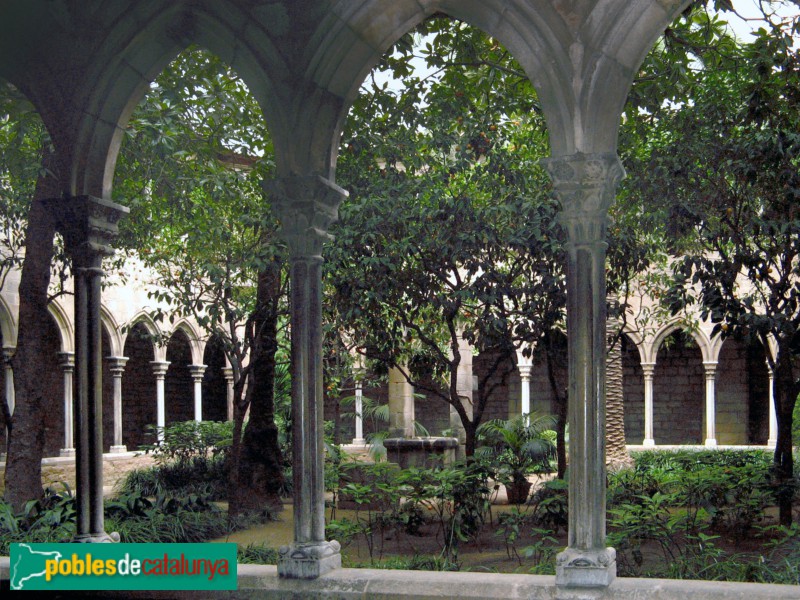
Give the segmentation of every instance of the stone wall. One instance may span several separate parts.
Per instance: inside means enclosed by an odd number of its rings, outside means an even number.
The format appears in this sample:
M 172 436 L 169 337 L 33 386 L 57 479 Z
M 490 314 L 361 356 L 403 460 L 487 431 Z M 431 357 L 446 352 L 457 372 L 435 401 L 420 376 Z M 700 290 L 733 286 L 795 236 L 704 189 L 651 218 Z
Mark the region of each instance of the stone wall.
M 703 444 L 705 439 L 704 414 L 705 379 L 701 353 L 698 347 L 681 335 L 673 335 L 667 344 L 663 345 L 658 353 L 654 376 L 654 438 L 656 444 Z
M 123 417 L 123 442 L 129 450 L 136 450 L 140 444 L 146 443 L 145 432 L 146 425 L 156 423 L 156 383 L 151 363 L 154 359 L 154 355 L 152 343 L 143 337 L 146 333 L 143 327 L 136 325 L 129 334 L 125 344 L 124 355 L 129 358 L 124 373 L 122 383 Z
M 644 438 L 644 382 L 639 353 L 635 345 L 623 336 L 622 350 L 623 370 L 623 378 L 624 418 L 626 442 L 633 445 L 640 445 Z

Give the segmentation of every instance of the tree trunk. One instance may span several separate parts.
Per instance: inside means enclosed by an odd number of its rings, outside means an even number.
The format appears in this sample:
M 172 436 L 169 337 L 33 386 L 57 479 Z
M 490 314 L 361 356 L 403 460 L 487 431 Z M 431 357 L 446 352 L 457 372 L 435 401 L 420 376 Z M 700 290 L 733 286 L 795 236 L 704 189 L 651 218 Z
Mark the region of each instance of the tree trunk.
M 559 372 L 564 370 L 556 355 L 557 349 L 551 343 L 551 338 L 545 339 L 547 371 L 553 400 L 552 404 L 556 418 L 556 442 L 557 464 L 557 479 L 564 479 L 567 467 L 567 454 L 566 431 L 568 416 L 568 396 L 565 385 L 559 382 L 565 375 Z
M 610 472 L 631 468 L 635 465 L 627 450 L 624 421 L 623 375 L 622 356 L 622 339 L 615 336 L 610 336 L 608 342 L 606 365 L 606 464 Z
M 774 468 L 776 479 L 776 497 L 779 513 L 779 524 L 786 527 L 791 526 L 793 518 L 792 513 L 792 503 L 794 487 L 793 474 L 793 457 L 792 418 L 798 390 L 792 371 L 790 350 L 787 343 L 779 343 L 778 355 L 776 361 L 775 394 L 777 425 L 777 437 L 774 458 Z
M 38 200 L 60 196 L 58 181 L 51 176 L 40 175 L 29 211 L 25 242 L 25 257 L 22 267 L 19 291 L 19 326 L 16 350 L 12 360 L 16 405 L 12 419 L 5 475 L 5 499 L 17 510 L 21 510 L 26 501 L 42 497 L 41 469 L 45 440 L 45 424 L 42 415 L 52 411 L 61 411 L 61 401 L 42 389 L 41 369 L 46 350 L 44 328 L 50 318 L 47 310 L 55 224 L 50 215 Z
M 238 455 L 239 461 L 230 467 L 237 470 L 235 479 L 237 483 L 229 498 L 229 513 L 234 516 L 246 511 L 280 511 L 282 507 L 280 492 L 283 486 L 282 457 L 277 426 L 274 419 L 274 389 L 276 361 L 279 300 L 281 293 L 281 263 L 276 259 L 258 276 L 257 291 L 257 304 L 255 320 L 256 341 L 252 351 L 252 374 L 250 380 L 250 414 Z

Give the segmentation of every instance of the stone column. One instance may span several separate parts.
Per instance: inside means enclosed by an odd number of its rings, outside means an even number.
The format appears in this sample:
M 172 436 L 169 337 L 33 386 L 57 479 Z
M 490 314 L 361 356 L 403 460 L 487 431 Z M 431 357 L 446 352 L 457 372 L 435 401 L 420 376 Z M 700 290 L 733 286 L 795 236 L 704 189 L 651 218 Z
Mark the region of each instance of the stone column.
M 159 442 L 163 440 L 163 430 L 165 426 L 165 378 L 170 362 L 164 361 L 150 361 L 156 381 L 156 402 L 157 414 L 156 425 L 158 429 L 157 438 Z
M 531 410 L 530 397 L 530 386 L 531 380 L 532 364 L 519 364 L 518 369 L 520 374 L 521 388 L 521 392 L 520 399 L 521 397 L 520 414 L 525 415 L 530 414 Z
M 274 208 L 282 224 L 282 237 L 286 240 L 290 255 L 291 303 L 291 354 L 292 384 L 294 507 L 294 542 L 279 549 L 278 574 L 283 578 L 312 579 L 341 566 L 340 544 L 325 541 L 324 495 L 323 396 L 322 297 L 322 245 L 331 238 L 327 232 L 329 225 L 337 218 L 337 207 L 347 193 L 329 180 L 314 176 L 302 177 L 298 176 L 276 180 L 268 185 Z
M 202 421 L 202 384 L 203 378 L 207 365 L 189 365 L 189 368 L 193 382 L 194 388 L 194 420 L 198 422 Z
M 769 431 L 767 445 L 774 448 L 777 443 L 778 430 L 777 419 L 777 415 L 774 396 L 774 371 L 767 361 L 768 379 L 768 396 L 769 418 Z
M 122 439 L 122 376 L 129 357 L 108 357 L 109 367 L 113 380 L 113 417 L 114 429 L 113 442 L 110 448 L 110 453 L 123 453 L 127 451 Z
M 74 353 L 70 352 L 59 353 L 63 375 L 64 391 L 63 395 L 64 403 L 64 444 L 59 452 L 59 456 L 64 457 L 75 457 L 75 452 L 73 434 L 74 415 L 73 398 L 73 375 L 75 364 Z
M 562 205 L 561 220 L 568 233 L 567 302 L 570 450 L 568 547 L 557 557 L 556 584 L 560 586 L 595 587 L 609 585 L 616 575 L 615 549 L 606 547 L 605 386 L 605 361 L 606 303 L 605 266 L 607 211 L 624 172 L 616 154 L 578 154 L 547 159 L 543 161 L 553 181 L 555 192 Z
M 226 383 L 226 399 L 227 411 L 226 413 L 228 422 L 234 420 L 234 408 L 233 404 L 234 390 L 233 381 L 234 379 L 232 367 L 226 367 L 222 369 L 224 378 Z
M 13 370 L 11 360 L 15 352 L 15 348 L 5 346 L 2 350 L 2 356 L 5 379 L 4 400 L 8 408 L 8 414 L 13 415 L 15 404 L 15 396 Z M 6 447 L 8 443 L 10 432 L 10 426 L 6 422 Z M 4 455 L 7 453 L 7 447 L 2 450 Z
M 653 430 L 654 418 L 654 375 L 655 363 L 641 363 L 643 373 L 644 383 L 644 437 L 642 445 L 646 447 L 654 447 L 655 443 Z
M 389 379 L 388 384 L 389 422 L 388 438 L 402 438 L 409 439 L 415 437 L 414 424 L 415 417 L 414 388 L 406 379 L 399 368 L 391 368 L 388 375 Z
M 117 233 L 117 222 L 128 209 L 107 200 L 90 196 L 79 196 L 44 201 L 54 216 L 57 228 L 64 238 L 66 250 L 72 261 L 74 277 L 75 351 L 75 371 L 77 380 L 75 388 L 75 415 L 77 510 L 76 542 L 98 542 L 119 541 L 119 535 L 109 536 L 104 529 L 103 498 L 103 469 L 101 317 L 102 258 L 113 253 L 110 243 Z
M 717 362 L 703 362 L 705 374 L 705 407 L 706 425 L 705 446 L 710 447 L 716 447 L 717 443 L 715 430 L 716 420 L 716 416 L 715 405 L 716 401 L 715 392 L 715 382 Z
M 364 370 L 359 357 L 359 359 L 353 370 L 354 377 L 355 415 L 355 436 L 351 443 L 355 445 L 365 445 L 366 443 L 363 432 L 363 387 L 361 377 L 363 376 Z

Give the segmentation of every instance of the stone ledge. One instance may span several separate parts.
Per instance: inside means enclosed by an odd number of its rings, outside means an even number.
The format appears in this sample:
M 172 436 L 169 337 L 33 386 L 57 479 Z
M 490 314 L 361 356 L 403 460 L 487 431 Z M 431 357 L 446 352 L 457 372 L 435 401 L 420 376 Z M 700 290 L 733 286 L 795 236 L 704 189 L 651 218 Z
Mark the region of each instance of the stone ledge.
M 222 599 L 305 600 L 321 599 L 352 600 L 360 599 L 381 600 L 439 600 L 456 598 L 462 600 L 651 600 L 797 600 L 800 596 L 800 586 L 684 580 L 618 578 L 607 589 L 557 589 L 554 576 L 460 572 L 437 572 L 365 569 L 339 569 L 311 581 L 278 579 L 276 566 L 238 565 L 239 590 L 227 592 L 203 592 L 201 597 Z M 60 594 L 61 598 L 115 598 L 197 600 L 199 592 L 153 591 L 131 592 L 80 592 Z M 0 557 L 0 590 L 8 590 L 9 570 L 9 557 Z

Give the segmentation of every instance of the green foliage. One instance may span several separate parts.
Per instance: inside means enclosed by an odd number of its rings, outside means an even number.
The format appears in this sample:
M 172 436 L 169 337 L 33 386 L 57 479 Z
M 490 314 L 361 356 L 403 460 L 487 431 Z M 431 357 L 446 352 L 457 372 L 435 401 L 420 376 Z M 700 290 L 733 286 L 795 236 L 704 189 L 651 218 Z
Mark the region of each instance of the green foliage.
M 27 542 L 64 542 L 72 538 L 75 532 L 76 512 L 76 501 L 67 483 L 62 483 L 60 490 L 49 486 L 41 499 L 28 501 L 20 512 L 15 513 L 10 504 L 0 500 L 0 555 L 9 556 L 10 543 Z
M 532 516 L 534 524 L 557 533 L 562 528 L 566 531 L 568 520 L 568 482 L 559 478 L 544 482 L 532 495 L 528 503 L 532 506 Z
M 720 535 L 734 541 L 766 535 L 763 524 L 769 522 L 766 510 L 773 503 L 775 481 L 771 475 L 771 461 L 768 453 L 757 451 L 681 451 L 677 452 L 649 451 L 635 454 L 637 468 L 609 476 L 608 543 L 616 548 L 620 573 L 625 575 L 708 579 L 755 580 L 753 558 L 745 555 L 729 556 L 718 546 Z M 771 555 L 764 554 L 758 559 L 762 564 L 771 561 Z M 778 566 L 769 577 L 784 578 Z M 653 554 L 657 550 L 661 560 L 654 562 Z
M 148 435 L 156 441 L 150 444 L 143 445 L 138 449 L 148 454 L 152 454 L 157 464 L 161 466 L 170 463 L 175 463 L 182 466 L 187 465 L 197 459 L 206 460 L 225 455 L 232 443 L 233 431 L 233 422 L 196 421 L 192 420 L 183 422 L 175 422 L 163 427 L 147 426 Z
M 754 32 L 752 41 L 733 40 L 721 20 L 700 11 L 690 11 L 673 33 L 664 37 L 664 64 L 682 65 L 675 57 L 684 56 L 682 71 L 665 88 L 675 94 L 653 96 L 649 105 L 636 102 L 625 111 L 629 122 L 622 140 L 629 179 L 625 185 L 626 201 L 641 207 L 646 229 L 657 234 L 674 257 L 670 287 L 663 302 L 673 314 L 683 313 L 695 304 L 701 317 L 714 323 L 713 335 L 743 339 L 777 351 L 764 353 L 775 376 L 775 393 L 778 434 L 775 456 L 776 473 L 786 488 L 777 490 L 782 523 L 791 522 L 792 432 L 793 411 L 800 388 L 796 357 L 800 354 L 800 287 L 796 284 L 800 275 L 800 134 L 800 60 L 794 46 L 800 19 L 796 9 L 786 19 L 768 10 L 771 3 L 761 3 L 766 25 Z M 632 99 L 646 97 L 633 92 Z
M 530 472 L 551 472 L 551 462 L 555 457 L 554 433 L 552 429 L 557 422 L 554 416 L 530 414 L 516 416 L 508 420 L 491 420 L 478 427 L 477 437 L 479 446 L 475 454 L 486 458 L 496 473 L 498 480 L 507 485 L 524 481 Z
M 239 545 L 237 549 L 237 562 L 240 564 L 277 564 L 278 556 L 278 551 L 264 544 L 249 544 L 246 546 Z
M 396 78 L 397 85 L 385 86 L 371 79 L 355 102 L 345 130 L 337 171 L 338 179 L 352 194 L 341 207 L 335 242 L 326 249 L 328 281 L 336 320 L 351 332 L 362 354 L 387 366 L 404 367 L 417 388 L 455 406 L 467 431 L 469 454 L 474 449 L 472 437 L 488 400 L 506 374 L 507 361 L 523 341 L 535 342 L 546 329 L 562 321 L 564 306 L 561 231 L 555 220 L 558 205 L 548 192 L 548 179 L 537 160 L 547 154 L 547 136 L 532 88 L 519 66 L 497 42 L 475 29 L 447 19 L 432 19 L 400 41 L 377 68 Z M 499 357 L 479 383 L 471 419 L 458 400 L 454 375 L 461 361 L 458 337 L 468 340 L 478 352 L 494 352 Z M 413 61 L 423 61 L 434 73 L 424 77 L 412 67 Z
M 220 500 L 227 498 L 228 451 L 232 440 L 232 423 L 202 422 L 188 421 L 171 424 L 162 429 L 150 427 L 151 435 L 156 439 L 154 443 L 140 447 L 147 453 L 152 453 L 156 462 L 154 466 L 130 471 L 118 485 L 118 491 L 121 495 L 140 493 L 146 496 L 156 496 L 160 494 L 183 496 L 194 494 L 208 495 L 211 499 Z M 158 440 L 159 431 L 163 432 L 163 439 Z
M 0 237 L 0 290 L 3 289 L 7 274 L 12 269 L 20 267 L 23 259 L 24 233 L 29 208 L 38 178 L 44 170 L 43 159 L 45 152 L 50 150 L 51 141 L 37 112 L 20 91 L 7 82 L 0 80 L 0 229 L 3 233 Z

